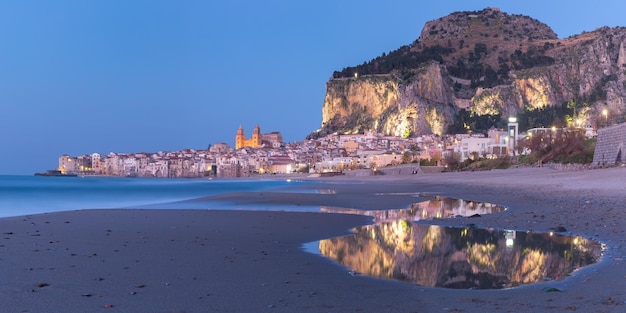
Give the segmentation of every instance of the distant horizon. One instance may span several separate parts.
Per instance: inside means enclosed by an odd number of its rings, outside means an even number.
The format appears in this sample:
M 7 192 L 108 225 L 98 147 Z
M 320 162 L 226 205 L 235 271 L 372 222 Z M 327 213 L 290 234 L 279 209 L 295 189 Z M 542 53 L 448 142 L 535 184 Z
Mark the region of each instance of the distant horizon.
M 417 3 L 413 1 L 393 1 L 382 6 L 378 1 L 320 1 L 309 3 L 275 0 L 271 4 L 246 1 L 213 2 L 191 1 L 180 3 L 158 0 L 87 2 L 62 0 L 38 3 L 0 2 L 0 38 L 8 49 L 0 52 L 0 105 L 4 109 L 0 119 L 0 175 L 27 175 L 55 168 L 59 156 L 114 152 L 119 153 L 174 151 L 185 149 L 206 149 L 208 145 L 223 142 L 233 147 L 236 130 L 241 125 L 250 131 L 257 123 L 263 132 L 280 131 L 285 142 L 303 141 L 307 135 L 320 127 L 326 83 L 334 71 L 363 63 L 416 40 L 426 22 L 460 11 L 478 11 L 493 6 L 506 13 L 530 16 L 549 26 L 562 38 L 605 27 L 622 26 L 626 3 L 614 1 L 570 1 L 564 4 L 534 0 L 521 3 L 502 1 L 479 1 L 468 3 Z

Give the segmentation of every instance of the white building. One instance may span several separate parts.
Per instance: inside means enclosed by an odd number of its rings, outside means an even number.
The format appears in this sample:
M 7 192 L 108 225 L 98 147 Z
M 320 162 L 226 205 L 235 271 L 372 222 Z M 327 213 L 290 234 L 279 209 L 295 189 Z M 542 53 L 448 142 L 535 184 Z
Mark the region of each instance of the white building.
M 78 166 L 79 166 L 77 161 L 76 158 L 73 158 L 66 154 L 59 156 L 58 165 L 59 163 L 58 170 L 59 170 L 64 174 L 74 174 L 78 173 L 79 169 Z
M 472 153 L 477 153 L 481 157 L 485 157 L 492 152 L 492 146 L 496 145 L 493 138 L 487 138 L 470 137 L 466 138 L 461 138 L 459 145 L 455 148 L 455 152 L 459 153 L 461 157 L 461 162 L 471 157 Z

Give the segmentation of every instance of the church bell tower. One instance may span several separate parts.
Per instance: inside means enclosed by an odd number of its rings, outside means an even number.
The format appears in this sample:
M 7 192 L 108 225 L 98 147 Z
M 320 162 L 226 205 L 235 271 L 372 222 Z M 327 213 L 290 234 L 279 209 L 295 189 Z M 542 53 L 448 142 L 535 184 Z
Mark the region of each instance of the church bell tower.
M 237 132 L 236 139 L 236 145 L 235 143 L 236 150 L 240 149 L 241 148 L 245 145 L 245 140 L 246 140 L 245 136 L 244 131 L 241 125 L 240 126 Z
M 252 137 L 252 144 L 255 148 L 257 147 L 261 147 L 262 143 L 262 139 L 260 131 L 260 127 L 257 125 L 256 125 L 253 132 Z

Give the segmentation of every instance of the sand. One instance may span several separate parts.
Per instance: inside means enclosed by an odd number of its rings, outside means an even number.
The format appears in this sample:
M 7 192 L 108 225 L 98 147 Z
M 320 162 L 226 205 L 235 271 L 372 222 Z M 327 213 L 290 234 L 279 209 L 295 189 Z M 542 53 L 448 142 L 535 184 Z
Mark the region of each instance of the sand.
M 371 209 L 403 208 L 416 201 L 415 192 L 502 204 L 508 207 L 508 211 L 479 217 L 420 222 L 444 225 L 488 227 L 503 229 L 546 231 L 558 226 L 567 228 L 566 234 L 579 235 L 606 243 L 608 247 L 600 263 L 586 267 L 565 279 L 502 290 L 456 290 L 424 287 L 402 282 L 350 275 L 349 270 L 321 256 L 307 253 L 300 249 L 303 243 L 348 234 L 352 227 L 372 223 L 368 216 L 297 212 L 173 210 L 83 210 L 0 219 L 0 312 L 346 312 L 626 312 L 626 167 L 608 169 L 561 171 L 544 168 L 528 168 L 474 172 L 355 178 L 338 177 L 315 181 L 308 187 L 326 191 L 321 194 L 288 192 L 278 190 L 221 196 L 202 200 L 208 204 L 229 201 L 245 208 L 253 208 L 255 204 L 274 205 L 279 209 L 294 206 L 331 206 Z M 558 288 L 561 292 L 546 292 L 545 287 Z

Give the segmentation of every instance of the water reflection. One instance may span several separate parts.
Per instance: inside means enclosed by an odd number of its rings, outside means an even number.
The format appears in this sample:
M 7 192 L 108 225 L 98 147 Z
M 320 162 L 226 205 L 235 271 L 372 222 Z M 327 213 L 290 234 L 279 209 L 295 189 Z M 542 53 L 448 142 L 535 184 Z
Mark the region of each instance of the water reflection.
M 601 248 L 599 243 L 579 237 L 573 237 L 551 234 L 466 228 L 455 228 L 415 224 L 405 219 L 356 228 L 355 234 L 351 236 L 322 240 L 319 244 L 320 253 L 363 274 L 412 282 L 419 285 L 435 287 L 455 288 L 498 289 L 543 281 L 547 279 L 560 280 L 578 268 L 596 262 L 600 255 Z
M 504 211 L 505 207 L 489 203 L 463 200 L 436 196 L 430 200 L 418 203 L 411 204 L 409 208 L 396 210 L 364 210 L 328 207 L 321 207 L 322 212 L 337 213 L 354 214 L 370 216 L 374 217 L 376 222 L 393 221 L 400 219 L 414 221 L 429 219 L 450 218 L 454 217 L 480 215 L 494 213 Z

